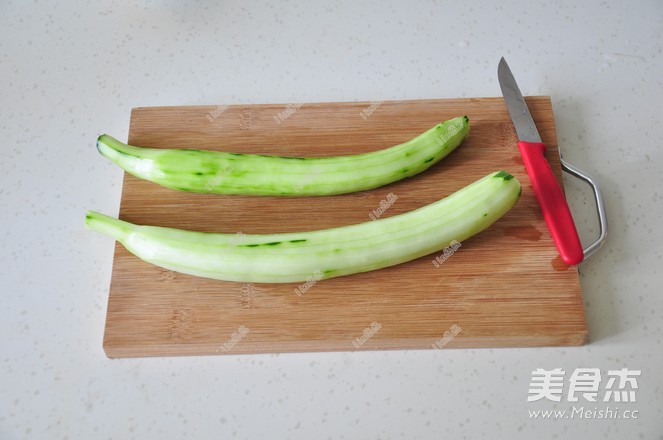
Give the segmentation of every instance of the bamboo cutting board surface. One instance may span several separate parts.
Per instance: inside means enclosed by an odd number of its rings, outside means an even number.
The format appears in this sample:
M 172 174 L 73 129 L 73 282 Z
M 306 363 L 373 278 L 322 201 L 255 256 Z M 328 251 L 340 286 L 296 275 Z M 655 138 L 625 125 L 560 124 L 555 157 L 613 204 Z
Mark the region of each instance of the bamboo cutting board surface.
M 222 354 L 348 350 L 582 345 L 586 340 L 587 330 L 577 268 L 562 263 L 544 222 L 519 154 L 515 132 L 502 98 L 469 99 L 305 104 L 136 108 L 131 115 L 128 143 L 145 147 L 210 149 L 235 152 L 303 156 L 346 155 L 386 148 L 409 139 L 444 120 L 465 114 L 470 117 L 471 135 L 455 152 L 428 170 L 412 178 L 373 190 L 340 196 L 296 198 L 225 196 L 177 192 L 125 174 L 119 217 L 130 222 L 200 231 L 232 233 L 269 233 L 314 230 L 370 221 L 384 199 L 394 202 L 381 216 L 397 215 L 434 202 L 493 171 L 504 169 L 516 176 L 524 186 L 519 204 L 489 229 L 462 243 L 455 253 L 444 258 L 442 251 L 401 265 L 371 272 L 321 281 L 305 289 L 299 284 L 248 284 L 210 280 L 176 273 L 145 263 L 116 243 L 103 347 L 109 357 Z M 544 142 L 548 145 L 547 156 L 560 182 L 561 174 L 551 100 L 547 97 L 526 98 Z

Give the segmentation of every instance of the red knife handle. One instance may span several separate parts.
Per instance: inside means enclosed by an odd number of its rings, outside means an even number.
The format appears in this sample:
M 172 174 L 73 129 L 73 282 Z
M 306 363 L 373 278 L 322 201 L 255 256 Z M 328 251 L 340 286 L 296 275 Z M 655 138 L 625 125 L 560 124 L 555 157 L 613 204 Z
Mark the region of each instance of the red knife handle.
M 524 164 L 532 184 L 533 190 L 541 208 L 546 223 L 560 254 L 562 261 L 569 265 L 579 264 L 583 259 L 583 249 L 570 210 L 563 192 L 553 173 L 551 168 L 544 156 L 546 146 L 542 143 L 520 141 L 518 144 Z

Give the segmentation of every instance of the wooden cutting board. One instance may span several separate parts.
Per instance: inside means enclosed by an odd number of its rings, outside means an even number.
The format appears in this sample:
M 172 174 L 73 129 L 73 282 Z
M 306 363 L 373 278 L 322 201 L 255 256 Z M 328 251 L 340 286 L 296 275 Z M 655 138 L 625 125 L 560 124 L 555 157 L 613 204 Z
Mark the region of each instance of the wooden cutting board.
M 464 144 L 443 161 L 415 177 L 374 190 L 339 196 L 312 198 L 249 197 L 194 194 L 175 191 L 125 175 L 119 217 L 130 222 L 200 231 L 255 233 L 292 232 L 334 227 L 368 221 L 383 200 L 395 200 L 382 217 L 400 214 L 434 202 L 493 171 L 504 169 L 516 176 L 523 185 L 522 198 L 512 210 L 489 229 L 464 242 L 452 255 L 434 254 L 397 266 L 367 273 L 321 281 L 296 293 L 300 284 L 248 284 L 216 281 L 176 273 L 145 263 L 116 243 L 103 348 L 109 357 L 120 357 L 350 350 L 583 345 L 588 338 L 577 268 L 562 263 L 545 225 L 518 151 L 515 132 L 502 98 L 303 104 L 136 108 L 132 113 L 128 143 L 146 147 L 207 149 L 249 153 L 310 156 L 355 154 L 385 148 L 405 141 L 444 120 L 465 114 L 470 117 L 471 134 Z M 561 176 L 553 114 L 550 97 L 528 97 L 527 101 L 548 150 L 547 156 L 559 180 Z

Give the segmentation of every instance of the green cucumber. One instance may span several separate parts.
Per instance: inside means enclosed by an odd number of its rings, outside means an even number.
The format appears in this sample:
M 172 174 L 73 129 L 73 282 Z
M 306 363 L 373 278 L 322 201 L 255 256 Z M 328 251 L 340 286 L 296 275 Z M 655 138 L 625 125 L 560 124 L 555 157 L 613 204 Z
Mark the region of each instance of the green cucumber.
M 312 279 L 330 278 L 373 270 L 399 264 L 444 249 L 454 241 L 460 242 L 486 229 L 514 206 L 521 194 L 521 184 L 504 170 L 488 175 L 443 199 L 410 212 L 365 223 L 317 231 L 275 234 L 224 234 L 196 232 L 153 226 L 140 226 L 90 211 L 86 218 L 86 227 L 110 236 L 120 242 L 131 252 L 145 261 L 177 272 L 220 280 L 261 283 L 303 282 Z
M 417 174 L 427 169 L 442 159 L 459 146 L 469 133 L 469 119 L 465 116 L 445 121 L 404 143 L 390 148 L 367 153 L 348 156 L 320 157 L 295 157 L 258 155 L 199 150 L 143 148 L 125 144 L 107 135 L 100 136 L 97 141 L 97 148 L 101 154 L 132 175 L 174 189 L 193 192 L 238 195 L 299 196 L 322 196 L 348 193 L 376 188 Z

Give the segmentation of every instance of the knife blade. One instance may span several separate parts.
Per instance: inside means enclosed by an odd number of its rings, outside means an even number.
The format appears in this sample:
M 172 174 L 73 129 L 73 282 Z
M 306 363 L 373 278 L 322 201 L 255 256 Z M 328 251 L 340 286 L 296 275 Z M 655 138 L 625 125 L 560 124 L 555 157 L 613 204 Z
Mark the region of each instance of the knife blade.
M 502 57 L 498 66 L 498 79 L 507 108 L 513 122 L 519 139 L 518 146 L 534 192 L 540 206 L 546 223 L 562 260 L 569 265 L 579 264 L 583 259 L 583 251 L 575 224 L 563 192 L 553 173 L 549 164 L 544 155 L 546 147 L 541 138 L 530 112 L 506 60 Z

